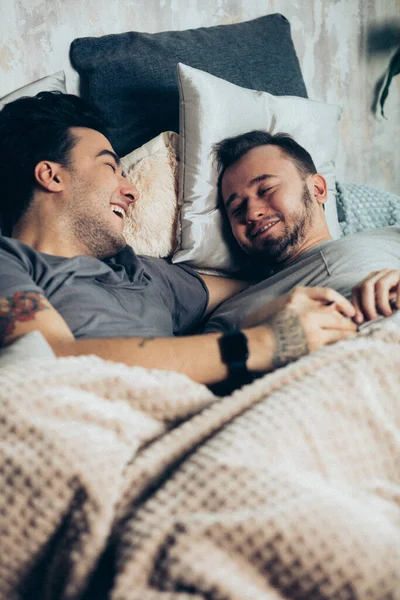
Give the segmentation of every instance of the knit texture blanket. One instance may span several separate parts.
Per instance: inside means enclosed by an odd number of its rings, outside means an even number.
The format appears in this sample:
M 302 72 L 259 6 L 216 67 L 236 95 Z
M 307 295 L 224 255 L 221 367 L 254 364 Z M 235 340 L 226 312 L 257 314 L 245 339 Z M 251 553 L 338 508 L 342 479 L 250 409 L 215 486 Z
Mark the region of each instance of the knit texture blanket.
M 171 600 L 385 599 L 400 599 L 400 328 L 389 319 L 375 329 L 317 352 L 256 381 L 226 398 L 215 398 L 208 389 L 176 373 L 125 367 L 93 357 L 65 358 L 54 361 L 33 360 L 0 373 L 0 599 Z

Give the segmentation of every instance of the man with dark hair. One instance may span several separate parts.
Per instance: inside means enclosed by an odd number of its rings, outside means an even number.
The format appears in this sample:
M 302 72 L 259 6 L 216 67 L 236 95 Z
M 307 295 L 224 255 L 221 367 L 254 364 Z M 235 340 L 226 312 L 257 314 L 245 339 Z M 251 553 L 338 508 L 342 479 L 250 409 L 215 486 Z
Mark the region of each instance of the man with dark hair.
M 366 319 L 374 319 L 380 314 L 389 316 L 395 307 L 400 309 L 400 227 L 391 227 L 365 232 L 332 241 L 325 216 L 324 205 L 327 200 L 327 187 L 324 177 L 318 173 L 309 153 L 287 134 L 280 133 L 273 135 L 263 131 L 253 131 L 221 141 L 214 149 L 219 169 L 218 190 L 220 204 L 224 207 L 235 239 L 249 257 L 256 275 L 262 282 L 227 302 L 215 312 L 207 326 L 206 331 L 229 330 L 267 317 L 269 308 L 264 305 L 297 286 L 312 286 L 331 287 L 352 301 L 356 308 L 355 321 L 360 324 Z
M 208 384 L 216 383 L 239 370 L 242 381 L 251 379 L 251 373 L 262 373 L 321 346 L 349 336 L 356 330 L 350 318 L 355 314 L 352 305 L 335 291 L 326 289 L 295 290 L 275 304 L 267 321 L 256 327 L 228 335 L 190 335 L 206 315 L 225 299 L 243 288 L 242 283 L 210 276 L 201 277 L 189 268 L 172 265 L 163 260 L 136 256 L 131 248 L 126 246 L 123 231 L 125 214 L 129 205 L 137 200 L 137 191 L 125 177 L 118 158 L 105 135 L 104 125 L 89 106 L 75 96 L 41 92 L 37 97 L 21 99 L 7 105 L 0 114 L 0 164 L 3 189 L 0 206 L 10 237 L 0 237 L 0 346 L 6 345 L 32 330 L 39 330 L 58 356 L 91 354 L 132 365 L 181 371 L 195 380 Z M 286 331 L 277 317 L 289 309 L 292 316 L 291 329 Z M 297 345 L 290 348 L 291 333 L 296 333 Z M 285 338 L 286 346 L 277 342 Z
M 106 135 L 106 127 L 96 112 L 78 97 L 55 92 L 39 94 L 41 100 L 40 105 L 32 98 L 21 98 L 6 106 L 1 114 L 0 127 L 2 143 L 0 149 L 2 160 L 0 166 L 2 189 L 1 207 L 3 232 L 10 235 L 13 228 L 28 207 L 32 200 L 35 186 L 35 168 L 45 155 L 48 161 L 60 164 L 65 168 L 70 165 L 70 154 L 77 141 L 71 131 L 71 127 L 85 127 Z

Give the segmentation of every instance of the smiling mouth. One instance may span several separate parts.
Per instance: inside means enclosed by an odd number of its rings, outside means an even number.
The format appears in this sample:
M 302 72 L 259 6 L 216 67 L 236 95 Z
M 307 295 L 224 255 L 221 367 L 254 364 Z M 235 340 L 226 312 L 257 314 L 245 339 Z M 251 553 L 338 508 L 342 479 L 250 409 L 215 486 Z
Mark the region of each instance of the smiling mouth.
M 250 237 L 253 238 L 257 237 L 266 231 L 270 229 L 280 221 L 278 220 L 270 222 L 269 223 L 262 227 L 258 229 L 253 233 L 251 233 Z
M 124 209 L 118 205 L 111 205 L 112 210 L 114 213 L 115 214 L 122 219 L 124 219 L 126 215 L 126 213 Z

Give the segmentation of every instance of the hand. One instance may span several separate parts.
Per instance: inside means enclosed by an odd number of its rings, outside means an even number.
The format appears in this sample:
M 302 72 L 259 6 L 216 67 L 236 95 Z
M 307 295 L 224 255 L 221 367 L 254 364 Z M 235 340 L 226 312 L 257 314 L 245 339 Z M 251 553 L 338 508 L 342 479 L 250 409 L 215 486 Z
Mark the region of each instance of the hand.
M 345 339 L 356 332 L 356 324 L 351 320 L 355 315 L 355 309 L 349 301 L 333 289 L 327 288 L 296 288 L 289 293 L 265 305 L 248 317 L 243 325 L 248 327 L 260 323 L 260 318 L 268 326 L 275 340 L 275 348 L 271 364 L 272 368 L 277 368 L 323 346 Z
M 393 310 L 400 309 L 400 270 L 386 269 L 373 272 L 369 275 L 353 288 L 351 301 L 355 308 L 356 312 L 354 319 L 357 324 L 361 324 L 365 321 L 376 319 L 378 315 L 389 316 L 393 314 Z
M 286 308 L 290 308 L 297 312 L 300 310 L 308 311 L 327 308 L 327 305 L 331 307 L 330 312 L 334 309 L 349 319 L 355 316 L 356 311 L 353 305 L 343 296 L 331 288 L 311 287 L 296 287 L 292 291 L 265 304 L 256 310 L 249 314 L 241 324 L 242 327 L 252 327 L 262 324 L 282 310 Z

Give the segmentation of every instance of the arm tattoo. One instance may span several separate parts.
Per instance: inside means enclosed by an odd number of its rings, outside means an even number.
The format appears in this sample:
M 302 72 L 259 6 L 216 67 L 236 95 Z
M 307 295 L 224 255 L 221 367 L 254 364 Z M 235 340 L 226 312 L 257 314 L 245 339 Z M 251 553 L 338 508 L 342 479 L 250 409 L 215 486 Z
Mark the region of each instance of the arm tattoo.
M 306 333 L 297 315 L 289 309 L 284 309 L 275 315 L 268 321 L 275 338 L 276 346 L 272 364 L 273 369 L 277 369 L 286 365 L 309 353 L 309 348 Z
M 43 302 L 46 300 L 44 294 L 33 292 L 17 292 L 11 296 L 0 298 L 0 347 L 4 344 L 8 336 L 12 335 L 15 329 L 17 322 L 25 322 L 34 320 L 37 312 L 50 308 Z
M 139 343 L 139 347 L 142 348 L 149 342 L 155 339 L 154 337 L 149 337 L 145 338 L 142 338 Z

